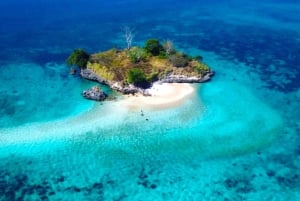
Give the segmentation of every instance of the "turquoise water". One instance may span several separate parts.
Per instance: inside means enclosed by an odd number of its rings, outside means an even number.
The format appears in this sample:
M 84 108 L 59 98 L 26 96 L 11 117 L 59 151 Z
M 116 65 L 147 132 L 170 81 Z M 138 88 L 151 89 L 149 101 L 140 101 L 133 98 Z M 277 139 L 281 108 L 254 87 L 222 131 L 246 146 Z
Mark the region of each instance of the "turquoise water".
M 0 121 L 0 128 L 5 127 L 13 127 L 22 125 L 27 123 L 47 121 L 79 113 L 92 107 L 93 103 L 85 100 L 80 94 L 81 91 L 92 84 L 84 81 L 79 81 L 79 78 L 69 75 L 69 71 L 66 65 L 54 63 L 47 63 L 43 66 L 32 63 L 9 63 L 1 66 L 1 83 L 0 92 L 2 97 L 1 102 L 1 108 L 0 112 L 1 116 Z
M 230 1 L 187 1 L 139 2 L 132 0 L 111 3 L 100 1 L 78 2 L 72 5 L 68 0 L 24 3 L 16 1 L 0 2 L 6 12 L 0 14 L 1 67 L 0 106 L 0 200 L 196 200 L 300 200 L 299 143 L 299 103 L 300 97 L 299 82 L 300 62 L 297 56 L 300 50 L 299 3 L 292 1 L 272 1 L 249 3 Z M 125 47 L 120 27 L 125 24 L 134 27 L 136 31 L 135 44 L 140 44 L 149 37 L 173 40 L 177 48 L 193 55 L 203 55 L 205 63 L 212 67 L 216 73 L 211 82 L 193 85 L 196 93 L 180 106 L 161 110 L 143 109 L 145 116 L 141 116 L 139 111 L 130 111 L 120 106 L 117 101 L 96 103 L 83 99 L 80 94 L 82 90 L 96 84 L 68 74 L 70 70 L 64 63 L 66 57 L 75 47 L 81 47 L 92 53 L 112 47 Z M 13 7 L 17 14 L 13 15 Z

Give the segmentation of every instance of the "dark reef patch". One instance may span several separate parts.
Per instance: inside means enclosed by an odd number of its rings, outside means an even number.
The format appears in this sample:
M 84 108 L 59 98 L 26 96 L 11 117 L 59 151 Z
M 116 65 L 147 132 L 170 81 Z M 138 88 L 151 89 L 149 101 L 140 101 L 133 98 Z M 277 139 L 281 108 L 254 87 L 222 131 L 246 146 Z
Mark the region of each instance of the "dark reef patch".
M 149 178 L 150 177 L 148 176 L 152 174 L 151 172 L 153 172 L 151 170 L 147 172 L 146 172 L 145 168 L 141 168 L 141 169 L 138 176 L 138 180 L 137 184 L 143 186 L 144 188 L 151 189 L 155 189 L 157 188 L 157 184 L 155 183 L 158 183 L 153 181 Z
M 298 174 L 294 173 L 289 173 L 291 174 L 287 174 L 283 176 L 277 176 L 276 179 L 279 185 L 284 187 L 291 188 L 298 188 L 299 190 L 300 186 L 300 176 Z
M 41 200 L 48 200 L 48 196 L 47 194 L 50 189 L 52 193 L 53 191 L 51 187 L 47 182 L 43 182 L 40 184 L 31 184 L 30 180 L 26 174 L 21 174 L 13 175 L 10 173 L 5 171 L 1 171 L 0 184 L 0 200 L 5 200 L 3 201 L 10 200 L 24 200 L 28 199 L 28 196 L 30 196 L 34 194 L 37 194 Z
M 245 194 L 250 192 L 254 190 L 254 189 L 249 179 L 243 178 L 228 178 L 224 180 L 224 186 L 229 190 L 233 190 L 237 193 L 240 193 Z
M 267 174 L 268 177 L 274 177 L 276 174 L 276 172 L 272 170 L 267 170 L 266 174 Z

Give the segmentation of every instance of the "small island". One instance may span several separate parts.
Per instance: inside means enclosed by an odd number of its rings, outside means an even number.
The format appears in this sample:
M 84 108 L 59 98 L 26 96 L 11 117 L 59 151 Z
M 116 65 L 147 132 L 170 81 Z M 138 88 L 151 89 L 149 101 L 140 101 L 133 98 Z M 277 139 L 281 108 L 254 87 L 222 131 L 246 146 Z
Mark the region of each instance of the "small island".
M 166 41 L 162 44 L 156 39 L 148 39 L 143 47 L 136 46 L 132 47 L 129 46 L 125 49 L 113 49 L 89 55 L 84 50 L 80 49 L 74 50 L 67 60 L 67 64 L 72 65 L 80 66 L 80 74 L 83 78 L 99 82 L 99 83 L 107 85 L 112 89 L 125 94 L 134 94 L 138 93 L 147 96 L 151 95 L 148 90 L 155 83 L 198 83 L 208 81 L 214 73 L 207 65 L 202 62 L 202 56 L 190 56 L 176 50 L 172 42 L 170 41 Z M 108 96 L 97 87 L 93 87 L 83 93 L 84 97 L 95 100 L 103 100 Z

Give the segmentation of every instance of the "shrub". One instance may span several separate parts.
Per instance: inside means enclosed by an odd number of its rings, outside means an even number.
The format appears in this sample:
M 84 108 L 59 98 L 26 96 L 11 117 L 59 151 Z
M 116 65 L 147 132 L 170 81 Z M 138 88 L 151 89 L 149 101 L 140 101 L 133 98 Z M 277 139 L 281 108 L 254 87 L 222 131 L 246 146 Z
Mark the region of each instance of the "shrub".
M 188 65 L 189 60 L 186 55 L 180 53 L 176 53 L 176 54 L 170 56 L 169 59 L 173 66 L 178 67 L 184 67 Z
M 198 64 L 194 65 L 194 67 L 198 73 L 202 74 L 202 75 L 208 72 L 209 70 L 208 66 L 204 65 L 206 64 L 200 63 L 196 63 Z
M 158 80 L 159 78 L 159 73 L 157 72 L 153 72 L 147 77 L 147 81 L 150 82 L 154 82 Z
M 154 56 L 156 56 L 160 54 L 160 51 L 163 51 L 163 47 L 162 46 L 159 42 L 159 40 L 155 39 L 151 39 L 147 40 L 144 48 L 146 51 Z
M 163 59 L 168 59 L 168 55 L 165 53 L 167 52 L 161 51 L 158 56 L 158 58 Z
M 198 56 L 194 56 L 193 59 L 200 61 L 203 61 L 203 57 L 199 55 Z
M 85 68 L 90 57 L 90 55 L 83 50 L 81 49 L 75 49 L 67 59 L 66 62 L 69 65 L 75 65 L 80 67 L 81 68 Z
M 140 62 L 141 60 L 145 60 L 147 56 L 147 55 L 146 51 L 143 48 L 135 47 L 129 50 L 129 57 L 131 62 L 136 63 Z
M 128 83 L 131 83 L 139 87 L 146 88 L 149 84 L 149 82 L 147 81 L 145 73 L 139 68 L 133 68 L 128 71 Z
M 190 56 L 186 57 L 191 61 L 193 60 L 200 61 L 200 63 L 203 59 L 203 57 L 199 55 L 197 56 Z

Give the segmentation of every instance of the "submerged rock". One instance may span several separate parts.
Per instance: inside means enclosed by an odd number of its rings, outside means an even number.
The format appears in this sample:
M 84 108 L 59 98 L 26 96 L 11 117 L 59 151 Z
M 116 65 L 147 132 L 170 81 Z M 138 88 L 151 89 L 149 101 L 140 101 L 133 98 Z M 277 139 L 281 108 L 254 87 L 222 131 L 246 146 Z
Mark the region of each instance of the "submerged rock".
M 77 74 L 76 73 L 76 69 L 72 68 L 70 70 L 70 74 L 73 75 Z
M 82 96 L 88 99 L 98 101 L 102 101 L 106 99 L 107 98 L 107 94 L 100 89 L 100 87 L 96 86 L 93 87 L 84 91 L 83 91 L 82 95 L 84 95 Z

